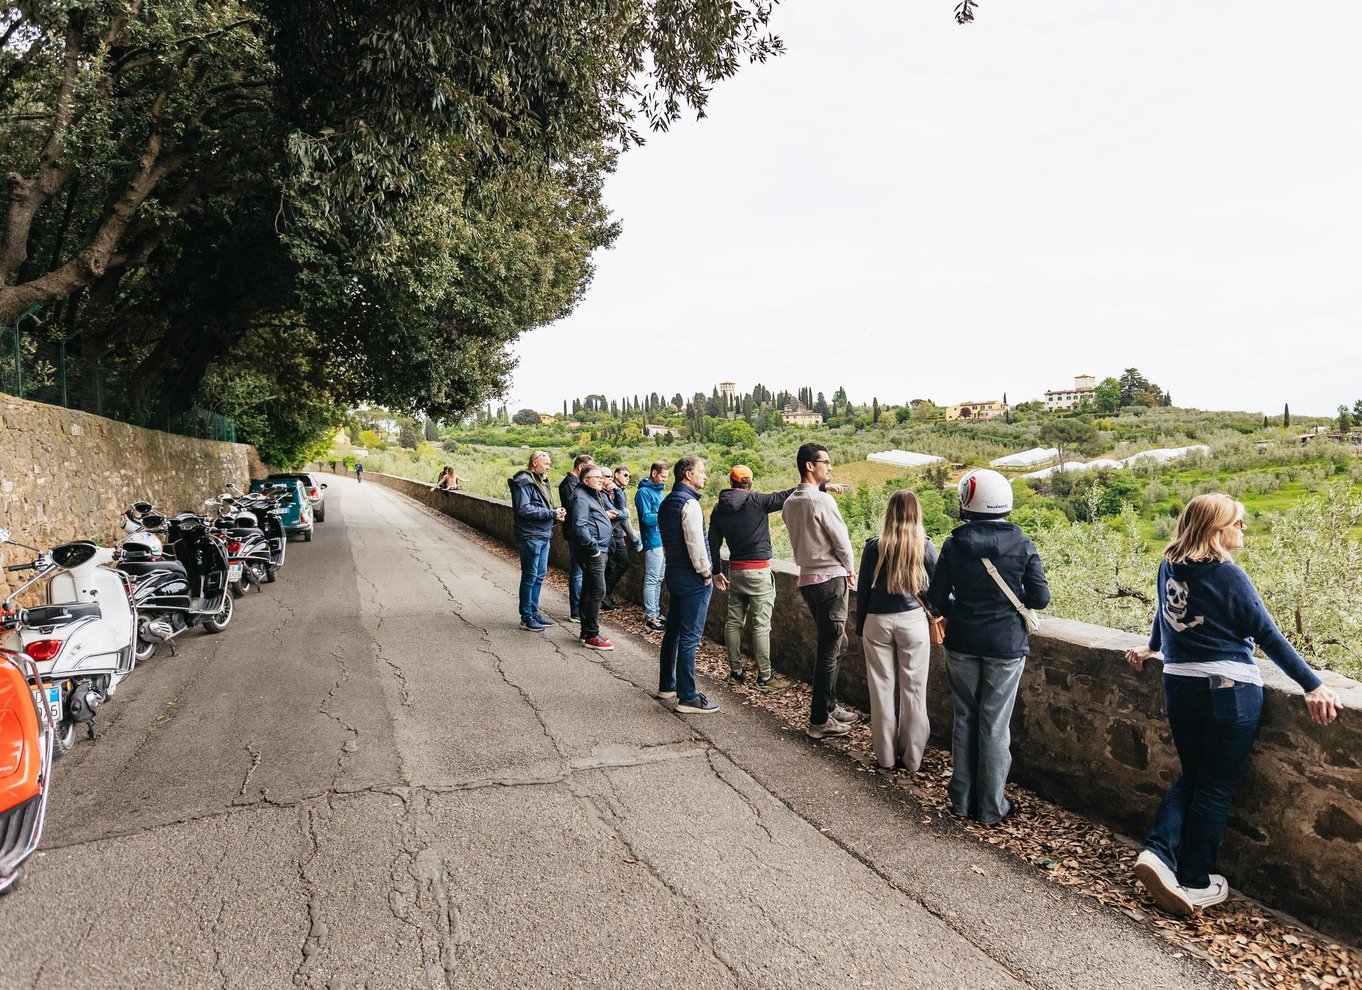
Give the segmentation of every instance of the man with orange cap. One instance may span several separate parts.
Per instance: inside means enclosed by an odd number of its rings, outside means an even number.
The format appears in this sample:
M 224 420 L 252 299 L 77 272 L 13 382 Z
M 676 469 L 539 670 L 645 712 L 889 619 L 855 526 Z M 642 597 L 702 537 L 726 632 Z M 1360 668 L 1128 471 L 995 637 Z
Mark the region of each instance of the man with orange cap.
M 752 491 L 753 473 L 749 466 L 738 464 L 730 470 L 730 488 L 722 493 L 711 515 L 709 535 L 711 558 L 715 567 L 715 586 L 728 592 L 728 607 L 725 634 L 732 680 L 741 683 L 746 676 L 741 660 L 740 647 L 742 632 L 750 616 L 752 623 L 752 651 L 758 668 L 757 685 L 759 690 L 772 691 L 789 685 L 774 676 L 770 661 L 770 628 L 776 593 L 771 567 L 772 549 L 768 515 L 780 511 L 795 488 L 769 493 Z M 726 539 L 730 556 L 726 564 L 721 560 L 720 547 Z M 844 486 L 833 484 L 827 489 L 839 494 Z

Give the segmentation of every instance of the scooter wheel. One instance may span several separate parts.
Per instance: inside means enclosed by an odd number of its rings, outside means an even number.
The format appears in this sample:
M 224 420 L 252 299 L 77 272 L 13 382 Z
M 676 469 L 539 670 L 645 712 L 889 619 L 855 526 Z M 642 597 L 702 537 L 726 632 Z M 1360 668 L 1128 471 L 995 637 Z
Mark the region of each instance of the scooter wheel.
M 274 583 L 277 579 L 278 566 L 269 566 L 264 569 L 263 582 L 266 583 Z
M 229 591 L 232 598 L 241 598 L 245 592 L 245 585 L 244 580 L 229 582 Z
M 210 633 L 218 633 L 224 631 L 230 622 L 234 611 L 233 598 L 229 595 L 224 597 L 223 605 L 219 612 L 211 618 L 204 620 L 204 628 Z
M 139 635 L 137 639 L 134 655 L 134 659 L 136 663 L 141 663 L 150 659 L 155 653 L 157 644 L 155 641 L 145 640 Z
M 73 719 L 66 717 L 57 726 L 53 736 L 54 741 L 53 756 L 58 757 L 70 750 L 74 744 L 75 740 L 77 724 Z

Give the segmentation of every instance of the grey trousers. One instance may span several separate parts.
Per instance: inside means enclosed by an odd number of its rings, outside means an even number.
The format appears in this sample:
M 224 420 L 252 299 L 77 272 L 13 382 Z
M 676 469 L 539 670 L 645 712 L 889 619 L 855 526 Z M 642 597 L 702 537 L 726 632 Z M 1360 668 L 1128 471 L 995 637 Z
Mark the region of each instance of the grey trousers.
M 930 641 L 926 615 L 919 607 L 905 612 L 866 615 L 862 640 L 871 713 L 872 744 L 877 761 L 882 768 L 893 768 L 900 759 L 909 771 L 918 771 L 930 732 L 926 695 L 930 657 Z
M 1003 793 L 1010 767 L 1010 722 L 1026 658 L 992 658 L 946 650 L 945 654 L 947 671 L 954 703 L 954 718 L 952 742 L 953 774 L 947 790 L 952 809 L 957 815 L 972 817 L 985 824 L 995 824 L 1012 808 Z

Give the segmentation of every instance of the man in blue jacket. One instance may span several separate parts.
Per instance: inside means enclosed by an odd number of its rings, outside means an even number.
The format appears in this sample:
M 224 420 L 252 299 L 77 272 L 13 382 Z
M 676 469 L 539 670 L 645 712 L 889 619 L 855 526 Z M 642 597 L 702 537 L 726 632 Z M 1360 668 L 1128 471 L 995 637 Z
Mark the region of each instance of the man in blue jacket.
M 655 631 L 664 631 L 665 623 L 660 613 L 660 597 L 665 568 L 665 555 L 658 526 L 658 511 L 662 502 L 670 467 L 663 461 L 656 461 L 651 465 L 648 478 L 640 481 L 634 500 L 637 512 L 644 559 L 643 600 L 646 628 Z
M 519 589 L 520 628 L 537 632 L 555 623 L 539 609 L 539 599 L 547 569 L 553 523 L 565 519 L 566 509 L 555 506 L 547 477 L 551 459 L 547 452 L 539 451 L 531 456 L 527 470 L 519 472 L 508 480 L 514 516 L 513 528 L 521 563 L 521 579 Z

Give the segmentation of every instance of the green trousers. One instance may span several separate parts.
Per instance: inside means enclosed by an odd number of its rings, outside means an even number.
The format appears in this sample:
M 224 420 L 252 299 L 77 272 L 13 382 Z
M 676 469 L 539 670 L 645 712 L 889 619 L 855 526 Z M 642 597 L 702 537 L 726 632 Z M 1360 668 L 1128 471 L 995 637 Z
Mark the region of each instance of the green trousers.
M 744 627 L 750 617 L 752 624 L 752 647 L 760 678 L 768 678 L 772 671 L 770 659 L 770 628 L 776 593 L 773 571 L 769 568 L 729 571 L 729 580 L 727 620 L 725 626 L 725 637 L 731 671 L 741 671 L 741 640 Z

